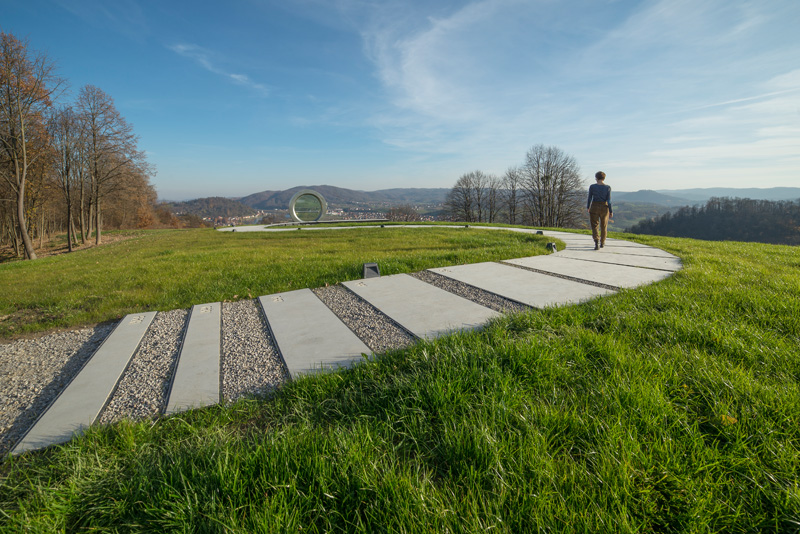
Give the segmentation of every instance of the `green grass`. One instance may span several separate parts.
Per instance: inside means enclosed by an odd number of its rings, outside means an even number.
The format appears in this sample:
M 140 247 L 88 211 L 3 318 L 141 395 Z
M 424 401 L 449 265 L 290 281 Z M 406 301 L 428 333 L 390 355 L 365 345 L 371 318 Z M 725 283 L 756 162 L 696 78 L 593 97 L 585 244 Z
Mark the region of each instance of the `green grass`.
M 267 532 L 300 531 L 431 532 L 800 532 L 800 275 L 797 248 L 757 244 L 717 243 L 640 236 L 635 239 L 674 252 L 684 260 L 686 268 L 663 282 L 572 307 L 540 310 L 497 320 L 481 332 L 463 333 L 394 352 L 348 371 L 305 378 L 286 385 L 270 399 L 242 401 L 148 422 L 92 428 L 85 436 L 49 450 L 9 459 L 0 467 L 0 524 L 7 532 L 98 531 Z
M 546 253 L 546 238 L 516 233 L 475 231 L 470 229 L 373 229 L 354 230 L 302 230 L 274 233 L 252 232 L 225 233 L 204 229 L 142 232 L 140 237 L 74 253 L 45 258 L 31 262 L 0 263 L 0 338 L 57 327 L 70 327 L 117 319 L 129 313 L 158 310 L 163 311 L 209 302 L 235 300 L 302 288 L 313 288 L 360 278 L 363 262 L 378 262 L 382 274 L 412 272 L 428 268 L 503 259 Z

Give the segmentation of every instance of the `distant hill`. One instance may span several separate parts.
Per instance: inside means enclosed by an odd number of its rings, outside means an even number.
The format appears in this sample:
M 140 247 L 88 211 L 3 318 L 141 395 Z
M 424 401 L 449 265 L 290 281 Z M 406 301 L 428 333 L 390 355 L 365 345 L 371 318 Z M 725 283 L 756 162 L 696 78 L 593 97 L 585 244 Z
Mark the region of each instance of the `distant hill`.
M 437 204 L 443 202 L 450 189 L 444 188 L 398 188 L 369 192 L 324 185 L 315 186 L 300 186 L 282 191 L 265 191 L 248 195 L 237 200 L 242 203 L 255 209 L 287 209 L 294 194 L 304 189 L 311 189 L 321 194 L 331 207 L 352 207 L 378 205 L 425 204 Z
M 758 242 L 777 244 L 800 245 L 800 201 L 774 201 L 744 198 L 718 198 L 709 201 L 703 206 L 687 206 L 653 219 L 642 220 L 627 231 L 634 233 L 711 240 L 728 240 Z
M 624 231 L 643 220 L 647 220 L 659 217 L 672 210 L 677 209 L 673 206 L 670 206 L 652 203 L 642 202 L 629 202 L 626 200 L 620 201 L 614 200 L 613 204 L 614 210 L 613 222 L 609 222 L 609 228 L 616 231 Z
M 676 197 L 688 199 L 696 203 L 703 203 L 714 197 L 746 198 L 758 200 L 763 200 L 780 201 L 785 200 L 792 201 L 800 199 L 800 188 L 794 187 L 750 188 L 726 188 L 718 187 L 716 188 L 701 188 L 674 190 L 659 190 L 656 192 Z
M 612 200 L 615 202 L 620 202 L 644 204 L 653 204 L 663 206 L 682 206 L 694 204 L 696 202 L 685 198 L 681 198 L 677 196 L 669 195 L 652 190 L 642 190 L 635 192 L 612 192 Z
M 171 212 L 177 215 L 184 214 L 195 215 L 201 217 L 241 217 L 256 214 L 256 210 L 238 201 L 223 197 L 206 197 L 183 202 L 171 202 L 167 203 Z

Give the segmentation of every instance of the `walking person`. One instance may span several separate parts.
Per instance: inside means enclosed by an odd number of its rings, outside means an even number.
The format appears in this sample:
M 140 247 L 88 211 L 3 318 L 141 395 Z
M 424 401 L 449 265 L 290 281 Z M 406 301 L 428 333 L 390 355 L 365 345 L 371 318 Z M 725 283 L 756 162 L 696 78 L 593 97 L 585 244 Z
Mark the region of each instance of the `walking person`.
M 590 185 L 588 194 L 587 207 L 590 217 L 591 228 L 596 250 L 603 248 L 606 238 L 609 218 L 613 216 L 611 201 L 611 187 L 604 183 L 606 176 L 604 172 L 600 171 L 595 174 L 596 182 L 595 184 Z

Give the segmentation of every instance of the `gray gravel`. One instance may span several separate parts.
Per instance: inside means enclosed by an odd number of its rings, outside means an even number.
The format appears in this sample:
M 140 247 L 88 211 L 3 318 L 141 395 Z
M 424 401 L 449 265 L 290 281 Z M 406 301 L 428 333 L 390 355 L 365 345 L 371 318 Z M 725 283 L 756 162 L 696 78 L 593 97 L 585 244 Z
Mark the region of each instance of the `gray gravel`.
M 222 397 L 227 401 L 235 401 L 243 397 L 266 393 L 288 380 L 288 375 L 272 339 L 268 332 L 268 328 L 256 300 L 252 299 L 230 303 L 226 302 L 222 305 L 223 336 L 222 341 Z
M 91 328 L 74 331 L 49 334 L 36 339 L 20 340 L 0 345 L 0 455 L 6 454 L 73 378 L 116 325 L 110 322 Z
M 340 320 L 347 326 L 372 350 L 377 353 L 408 346 L 416 341 L 415 337 L 373 306 L 359 297 L 343 286 L 336 285 L 311 290 L 340 318 Z
M 427 270 L 410 274 L 423 281 L 501 313 L 514 313 L 527 311 L 532 308 L 525 305 L 462 282 L 457 281 L 442 275 Z
M 113 329 L 114 324 L 106 324 L 90 329 L 52 334 L 33 340 L 23 340 L 0 345 L 0 454 L 8 452 L 35 420 L 69 382 Z M 175 368 L 188 317 L 188 309 L 158 313 L 102 414 L 98 422 L 109 423 L 125 418 L 140 419 L 155 416 L 163 412 L 170 380 Z M 243 397 L 266 393 L 289 379 L 256 299 L 222 304 L 222 326 L 221 393 L 224 400 L 235 401 Z M 312 289 L 316 295 L 373 351 L 378 353 L 411 345 L 417 340 L 414 336 L 377 309 L 341 285 Z M 411 275 L 428 283 L 500 312 L 515 312 L 527 310 L 527 306 L 429 271 L 422 271 Z
M 111 399 L 99 418 L 100 423 L 112 423 L 125 418 L 132 419 L 142 419 L 159 415 L 164 410 L 170 381 L 176 365 L 188 317 L 188 309 L 179 309 L 166 312 L 158 312 L 120 381 Z

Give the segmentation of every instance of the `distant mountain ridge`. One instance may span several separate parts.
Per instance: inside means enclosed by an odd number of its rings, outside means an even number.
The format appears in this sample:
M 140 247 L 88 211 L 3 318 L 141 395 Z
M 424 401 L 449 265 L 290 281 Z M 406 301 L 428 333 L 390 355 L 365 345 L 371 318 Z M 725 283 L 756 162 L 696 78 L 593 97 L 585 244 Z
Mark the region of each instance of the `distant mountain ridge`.
M 444 202 L 450 188 L 396 188 L 369 192 L 349 189 L 326 185 L 317 185 L 315 186 L 299 186 L 282 191 L 264 191 L 239 198 L 238 201 L 253 208 L 266 210 L 273 209 L 287 209 L 292 197 L 298 192 L 304 189 L 311 189 L 321 194 L 330 206 L 345 207 L 353 207 L 361 205 L 376 204 L 398 205 L 403 204 L 436 204 Z
M 238 198 L 210 197 L 180 202 L 171 202 L 172 211 L 191 213 L 205 217 L 216 216 L 238 216 L 251 215 L 257 210 L 287 209 L 292 196 L 303 189 L 311 189 L 321 193 L 331 207 L 347 208 L 370 207 L 391 207 L 405 204 L 418 205 L 434 205 L 444 203 L 451 188 L 395 188 L 372 191 L 355 190 L 327 185 L 296 186 L 282 191 L 267 190 Z M 703 188 L 672 190 L 641 190 L 633 192 L 614 191 L 612 197 L 614 202 L 620 204 L 638 205 L 638 209 L 646 209 L 646 205 L 671 208 L 701 204 L 714 197 L 749 198 L 760 200 L 800 200 L 800 188 L 777 187 L 773 188 Z
M 642 190 L 635 192 L 612 192 L 612 202 L 627 203 L 641 203 L 654 204 L 664 206 L 683 206 L 695 203 L 687 198 L 681 198 L 652 190 Z
M 800 188 L 796 187 L 749 188 L 734 188 L 717 187 L 713 188 L 700 188 L 673 190 L 658 190 L 657 192 L 687 199 L 699 202 L 705 202 L 713 197 L 749 198 L 756 200 L 767 200 L 776 201 L 787 200 L 792 201 L 800 199 Z

